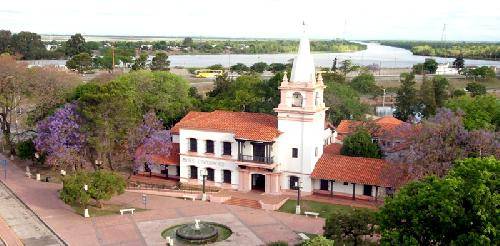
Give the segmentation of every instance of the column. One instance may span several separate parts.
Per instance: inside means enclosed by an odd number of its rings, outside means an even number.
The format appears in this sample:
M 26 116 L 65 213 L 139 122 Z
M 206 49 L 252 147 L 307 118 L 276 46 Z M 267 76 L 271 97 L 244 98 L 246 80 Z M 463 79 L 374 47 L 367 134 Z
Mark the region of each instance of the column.
M 239 170 L 239 177 L 238 190 L 241 191 L 249 191 L 250 189 L 250 175 L 248 171 L 246 170 Z
M 353 190 L 352 199 L 355 200 L 355 195 L 356 183 L 352 183 L 353 185 Z

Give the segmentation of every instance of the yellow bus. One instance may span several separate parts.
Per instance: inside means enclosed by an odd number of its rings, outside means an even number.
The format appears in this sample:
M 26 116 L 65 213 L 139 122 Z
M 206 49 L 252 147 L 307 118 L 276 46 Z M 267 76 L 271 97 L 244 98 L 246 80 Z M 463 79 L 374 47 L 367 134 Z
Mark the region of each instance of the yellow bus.
M 197 78 L 214 78 L 223 74 L 223 70 L 215 70 L 207 69 L 203 69 L 201 70 L 197 70 L 196 73 L 195 72 Z

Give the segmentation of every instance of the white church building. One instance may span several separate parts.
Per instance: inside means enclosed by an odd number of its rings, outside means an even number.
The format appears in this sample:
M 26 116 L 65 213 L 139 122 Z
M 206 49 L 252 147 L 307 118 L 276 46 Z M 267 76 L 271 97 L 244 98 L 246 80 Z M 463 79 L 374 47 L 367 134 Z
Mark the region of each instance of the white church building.
M 298 54 L 294 60 L 290 78 L 285 74 L 279 88 L 281 97 L 278 107 L 274 109 L 276 115 L 256 113 L 220 111 L 208 112 L 190 112 L 171 129 L 173 142 L 178 145 L 178 167 L 168 168 L 167 173 L 178 176 L 182 183 L 201 184 L 203 179 L 201 173 L 206 174 L 207 185 L 246 192 L 253 190 L 264 192 L 268 194 L 280 194 L 296 188 L 297 183 L 301 186 L 301 190 L 306 193 L 346 194 L 350 196 L 366 196 L 377 197 L 385 194 L 385 188 L 389 187 L 382 177 L 382 171 L 386 164 L 383 160 L 364 158 L 341 156 L 339 144 L 335 142 L 337 133 L 325 119 L 327 109 L 323 100 L 324 84 L 320 73 L 317 76 L 308 38 L 304 36 L 300 41 Z

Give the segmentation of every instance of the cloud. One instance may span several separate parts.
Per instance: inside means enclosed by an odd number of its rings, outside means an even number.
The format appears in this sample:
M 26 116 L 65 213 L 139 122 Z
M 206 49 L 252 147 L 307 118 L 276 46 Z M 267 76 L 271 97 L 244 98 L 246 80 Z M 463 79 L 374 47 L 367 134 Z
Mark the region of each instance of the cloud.
M 413 2 L 394 0 L 364 1 L 360 0 L 342 1 L 320 0 L 299 1 L 273 0 L 210 0 L 184 0 L 180 1 L 168 0 L 88 0 L 84 1 L 60 0 L 39 1 L 35 0 L 5 1 L 0 7 L 0 28 L 15 31 L 28 30 L 40 33 L 55 34 L 70 34 L 78 32 L 88 34 L 113 35 L 207 36 L 293 38 L 299 35 L 301 21 L 305 20 L 310 28 L 310 35 L 314 38 L 385 39 L 440 39 L 443 24 L 447 25 L 446 35 L 449 39 L 466 40 L 485 40 L 496 41 L 500 40 L 500 1 L 475 0 L 473 4 L 465 0 L 424 0 Z

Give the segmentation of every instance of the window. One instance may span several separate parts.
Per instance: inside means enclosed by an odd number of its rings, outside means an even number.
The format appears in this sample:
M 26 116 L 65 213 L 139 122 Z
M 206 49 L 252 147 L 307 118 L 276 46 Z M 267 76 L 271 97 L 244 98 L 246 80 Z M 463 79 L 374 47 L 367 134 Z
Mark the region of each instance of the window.
M 197 179 L 198 177 L 198 168 L 195 166 L 190 166 L 190 178 L 193 179 Z
M 223 155 L 231 155 L 231 142 L 223 142 Z
M 229 170 L 223 170 L 223 182 L 229 184 L 231 184 L 231 171 Z
M 292 107 L 302 107 L 303 99 L 302 94 L 299 92 L 295 92 L 294 94 L 293 92 L 292 101 Z
M 348 182 L 345 182 L 342 184 L 347 185 L 348 185 Z
M 298 156 L 298 148 L 292 148 L 292 158 L 297 158 Z
M 214 141 L 210 140 L 206 140 L 206 153 L 214 153 Z
M 190 146 L 189 151 L 192 152 L 197 152 L 197 139 L 193 138 L 190 138 L 189 140 Z
M 323 190 L 328 191 L 329 189 L 329 181 L 327 180 L 321 179 L 320 182 L 320 190 Z
M 290 176 L 289 179 L 289 185 L 290 189 L 297 189 L 298 181 L 299 181 L 299 177 L 295 176 Z
M 207 172 L 207 180 L 210 181 L 214 181 L 214 169 L 210 168 L 206 168 Z

